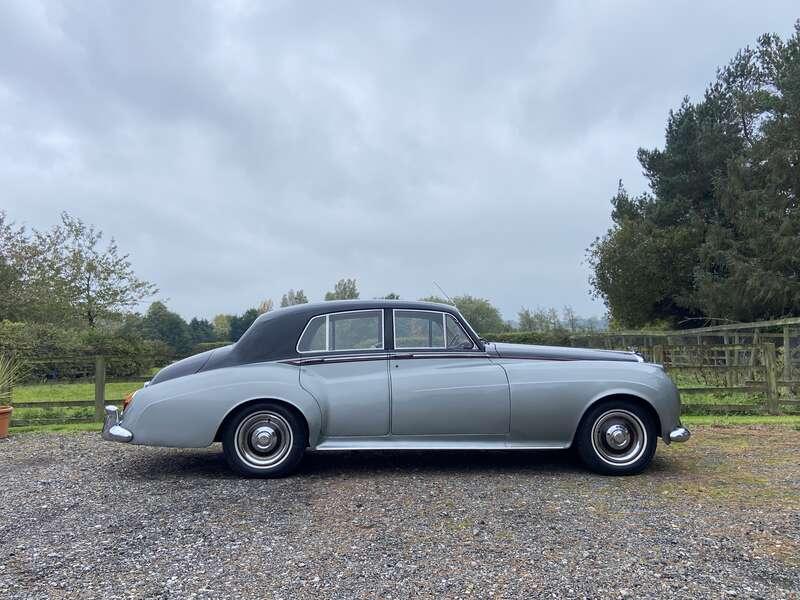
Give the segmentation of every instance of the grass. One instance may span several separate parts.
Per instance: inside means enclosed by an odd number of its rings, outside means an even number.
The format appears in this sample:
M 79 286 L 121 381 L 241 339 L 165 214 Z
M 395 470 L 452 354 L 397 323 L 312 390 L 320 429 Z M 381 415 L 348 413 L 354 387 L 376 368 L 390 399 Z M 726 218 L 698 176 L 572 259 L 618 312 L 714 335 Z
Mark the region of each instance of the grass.
M 36 384 L 18 386 L 13 389 L 12 404 L 26 402 L 49 402 L 94 400 L 94 383 L 80 382 L 78 383 Z M 17 420 L 46 419 L 94 419 L 94 406 L 78 407 L 15 408 L 12 419 Z M 69 423 L 57 425 L 48 424 L 13 427 L 12 432 L 19 433 L 30 431 L 79 431 L 96 430 L 98 426 L 97 422 L 85 424 L 81 423 Z M 105 399 L 110 402 L 120 402 L 126 395 L 142 386 L 140 381 L 108 382 L 105 387 Z
M 792 427 L 796 429 L 800 427 L 800 415 L 782 415 L 778 416 L 766 415 L 682 415 L 681 418 L 682 423 L 688 426 L 702 426 L 721 427 L 736 426 L 759 425 L 784 426 Z
M 13 389 L 12 402 L 60 401 L 77 400 L 93 400 L 95 392 L 94 383 L 84 383 L 34 384 L 18 386 Z M 136 381 L 111 382 L 105 385 L 105 397 L 110 400 L 122 400 L 125 395 L 141 387 L 143 383 Z

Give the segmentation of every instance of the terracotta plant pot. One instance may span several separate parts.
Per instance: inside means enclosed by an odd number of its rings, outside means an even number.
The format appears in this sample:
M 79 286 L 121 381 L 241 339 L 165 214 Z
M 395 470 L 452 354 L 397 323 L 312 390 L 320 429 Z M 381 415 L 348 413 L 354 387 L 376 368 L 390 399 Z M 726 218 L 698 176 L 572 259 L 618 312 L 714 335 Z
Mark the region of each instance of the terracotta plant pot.
M 11 416 L 13 409 L 11 406 L 0 406 L 0 439 L 7 437 Z

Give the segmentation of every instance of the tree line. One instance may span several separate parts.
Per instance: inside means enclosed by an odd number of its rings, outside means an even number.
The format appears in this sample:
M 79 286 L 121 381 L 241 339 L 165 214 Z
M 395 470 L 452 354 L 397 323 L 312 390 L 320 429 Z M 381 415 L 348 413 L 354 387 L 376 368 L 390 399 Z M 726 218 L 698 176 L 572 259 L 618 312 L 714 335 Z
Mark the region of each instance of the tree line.
M 144 337 L 161 341 L 173 348 L 179 353 L 186 353 L 202 344 L 236 342 L 259 316 L 274 309 L 274 302 L 267 298 L 258 305 L 239 314 L 218 314 L 211 321 L 195 317 L 187 322 L 177 313 L 171 311 L 160 301 L 153 302 L 143 316 L 129 315 L 126 327 Z M 462 295 L 449 299 L 433 296 L 419 299 L 424 301 L 455 305 L 477 332 L 483 334 L 518 332 L 552 333 L 557 332 L 567 335 L 571 333 L 599 331 L 606 326 L 605 320 L 579 317 L 571 307 L 565 307 L 561 313 L 554 309 L 520 309 L 517 323 L 503 320 L 500 312 L 489 300 L 468 295 Z M 359 299 L 360 293 L 355 279 L 347 278 L 338 281 L 332 290 L 325 293 L 325 301 Z M 279 306 L 284 307 L 310 302 L 303 289 L 289 289 L 281 298 Z M 386 299 L 400 299 L 400 295 L 393 292 L 380 297 Z
M 773 34 L 762 35 L 754 46 L 741 49 L 708 86 L 702 99 L 693 103 L 687 98 L 668 116 L 664 149 L 638 149 L 638 159 L 650 185 L 648 191 L 632 196 L 621 183 L 612 201 L 612 227 L 586 251 L 593 271 L 590 283 L 595 294 L 604 301 L 614 324 L 629 327 L 660 324 L 666 327 L 693 327 L 729 321 L 753 321 L 800 314 L 800 20 L 787 40 Z
M 128 255 L 122 252 L 113 238 L 106 240 L 102 231 L 65 212 L 52 228 L 45 230 L 31 229 L 13 224 L 4 212 L 0 210 L 0 290 L 0 351 L 26 354 L 38 350 L 73 353 L 84 346 L 120 353 L 124 347 L 179 356 L 210 346 L 237 341 L 259 316 L 276 308 L 274 301 L 268 297 L 240 314 L 218 314 L 212 319 L 194 317 L 187 321 L 160 299 L 152 302 L 142 315 L 134 311 L 135 307 L 159 292 L 155 285 L 138 277 L 134 272 Z M 514 331 L 539 332 L 574 332 L 603 328 L 602 320 L 578 318 L 569 306 L 562 310 L 521 308 L 516 322 L 504 321 L 499 310 L 487 299 L 465 294 L 450 299 L 432 296 L 420 299 L 455 305 L 481 335 Z M 356 278 L 342 278 L 324 296 L 325 301 L 361 298 Z M 280 298 L 277 308 L 310 302 L 305 290 L 288 289 Z M 400 294 L 391 291 L 382 298 L 399 300 Z

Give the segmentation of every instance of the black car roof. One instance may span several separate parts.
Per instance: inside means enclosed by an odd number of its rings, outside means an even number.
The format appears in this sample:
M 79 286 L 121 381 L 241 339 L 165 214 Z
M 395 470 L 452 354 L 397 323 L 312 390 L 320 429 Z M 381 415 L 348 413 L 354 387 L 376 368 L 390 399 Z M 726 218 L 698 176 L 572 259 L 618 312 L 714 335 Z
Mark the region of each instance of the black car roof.
M 301 304 L 274 310 L 261 315 L 235 344 L 225 349 L 221 349 L 213 354 L 203 370 L 239 364 L 297 357 L 296 345 L 300 334 L 310 319 L 318 315 L 336 312 L 359 310 L 407 309 L 416 310 L 429 310 L 445 312 L 455 315 L 477 342 L 479 338 L 453 305 L 429 302 L 380 299 L 371 300 L 345 300 L 329 301 Z
M 355 299 L 351 300 L 338 300 L 299 304 L 274 310 L 261 315 L 258 320 L 269 320 L 281 318 L 290 314 L 294 315 L 301 313 L 308 318 L 320 314 L 341 311 L 379 309 L 389 308 L 398 309 L 409 309 L 442 311 L 454 313 L 458 311 L 455 306 L 447 304 L 422 301 L 394 300 L 390 299 Z

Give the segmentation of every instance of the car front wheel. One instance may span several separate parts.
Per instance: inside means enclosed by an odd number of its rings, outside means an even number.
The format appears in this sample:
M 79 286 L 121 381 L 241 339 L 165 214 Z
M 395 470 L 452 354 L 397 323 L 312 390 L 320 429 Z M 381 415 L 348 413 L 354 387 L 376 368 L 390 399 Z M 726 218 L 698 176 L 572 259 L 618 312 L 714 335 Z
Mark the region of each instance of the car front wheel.
M 656 426 L 650 412 L 637 403 L 625 400 L 612 401 L 599 403 L 590 409 L 582 421 L 576 434 L 576 446 L 579 456 L 587 467 L 599 473 L 613 475 L 630 475 L 640 473 L 650 464 L 656 448 Z
M 249 406 L 239 411 L 226 423 L 222 435 L 223 450 L 226 459 L 231 468 L 241 474 L 252 477 L 281 477 L 289 474 L 296 468 L 304 453 L 307 442 L 307 437 L 304 425 L 295 413 L 278 403 L 264 401 Z

